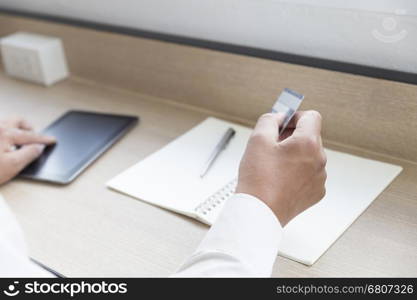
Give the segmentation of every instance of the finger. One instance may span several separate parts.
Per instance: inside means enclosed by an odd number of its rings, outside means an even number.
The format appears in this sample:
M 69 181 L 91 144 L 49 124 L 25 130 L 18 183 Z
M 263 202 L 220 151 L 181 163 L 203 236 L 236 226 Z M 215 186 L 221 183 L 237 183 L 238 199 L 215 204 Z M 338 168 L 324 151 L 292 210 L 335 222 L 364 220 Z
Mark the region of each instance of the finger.
M 295 129 L 298 121 L 303 115 L 309 112 L 310 111 L 297 111 L 291 119 L 287 126 L 287 128 L 291 129 Z
M 33 131 L 34 129 L 32 125 L 26 120 L 25 119 L 21 119 L 19 123 L 17 124 L 20 129 L 29 131 Z
M 9 128 L 16 128 L 24 130 L 29 130 L 29 131 L 33 130 L 33 128 L 31 124 L 27 121 L 24 119 L 20 117 L 13 117 L 15 118 L 11 118 L 3 122 Z
M 0 125 L 0 153 L 10 151 L 11 147 L 11 145 L 9 141 L 8 134 L 9 129 L 6 129 L 6 127 L 4 127 L 4 123 L 3 122 L 1 127 Z
M 9 136 L 10 142 L 14 145 L 22 145 L 35 143 L 40 144 L 44 144 L 48 145 L 53 144 L 57 141 L 54 137 L 41 135 L 33 132 L 21 130 L 22 129 L 14 129 L 9 132 Z
M 10 162 L 11 164 L 10 168 L 12 168 L 12 173 L 15 175 L 19 173 L 22 170 L 30 163 L 41 155 L 45 147 L 43 144 L 33 144 L 29 145 L 26 145 L 17 150 L 12 152 L 6 153 L 6 161 Z
M 297 115 L 294 119 L 295 125 L 295 129 L 293 135 L 295 134 L 299 135 L 316 136 L 314 137 L 320 138 L 321 131 L 322 121 L 321 115 L 316 111 L 307 111 Z
M 284 119 L 284 115 L 280 113 L 268 113 L 263 115 L 258 119 L 258 120 L 253 132 L 253 135 L 258 135 L 263 136 L 272 141 L 277 141 L 278 139 L 279 131 L 279 127 L 281 123 L 282 123 Z

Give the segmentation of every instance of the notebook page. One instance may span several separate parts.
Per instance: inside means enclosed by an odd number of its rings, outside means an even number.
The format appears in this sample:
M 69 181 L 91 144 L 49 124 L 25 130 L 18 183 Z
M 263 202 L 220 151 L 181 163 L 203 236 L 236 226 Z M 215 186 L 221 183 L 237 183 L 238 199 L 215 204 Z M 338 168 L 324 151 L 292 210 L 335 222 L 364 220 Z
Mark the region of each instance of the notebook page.
M 108 183 L 109 187 L 134 197 L 171 210 L 191 216 L 195 216 L 195 208 L 203 201 L 231 180 L 237 176 L 239 163 L 242 156 L 248 139 L 251 132 L 248 128 L 213 118 L 209 118 L 161 149 L 114 178 Z M 234 128 L 236 133 L 225 150 L 220 155 L 210 170 L 204 178 L 200 177 L 203 166 L 214 147 L 225 132 L 230 127 Z
M 318 203 L 296 217 L 285 226 L 279 252 L 280 255 L 311 266 L 343 233 L 378 196 L 403 169 L 399 166 L 380 162 L 326 149 L 328 161 L 326 168 L 328 175 L 326 186 L 326 196 Z M 233 194 L 236 183 L 232 181 L 226 185 L 216 193 L 207 199 L 207 203 L 198 215 L 199 220 L 209 225 L 214 223 L 228 198 Z
M 363 158 L 340 152 L 326 150 L 328 161 L 326 168 L 328 176 L 326 184 L 326 196 L 317 204 L 300 214 L 285 226 L 279 254 L 307 265 L 312 265 L 343 233 L 378 196 L 403 169 L 399 166 Z

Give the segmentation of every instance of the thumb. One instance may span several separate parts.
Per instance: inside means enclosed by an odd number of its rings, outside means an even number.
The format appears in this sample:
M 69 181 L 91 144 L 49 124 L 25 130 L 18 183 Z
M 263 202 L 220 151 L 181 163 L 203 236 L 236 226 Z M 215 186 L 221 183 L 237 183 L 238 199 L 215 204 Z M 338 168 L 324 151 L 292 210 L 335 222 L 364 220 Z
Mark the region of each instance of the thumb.
M 294 135 L 300 135 L 316 137 L 320 137 L 322 122 L 322 118 L 320 114 L 316 111 L 307 111 L 303 113 L 296 115 L 296 116 L 295 120 L 296 124 L 294 132 Z
M 6 161 L 11 161 L 11 172 L 15 175 L 25 168 L 30 163 L 41 155 L 45 147 L 44 145 L 40 144 L 29 144 L 31 145 L 26 145 L 17 150 L 10 152 L 6 153 Z
M 261 116 L 258 120 L 256 125 L 253 131 L 253 135 L 256 135 L 264 137 L 272 142 L 276 142 L 278 141 L 279 133 L 279 128 L 283 121 L 285 117 L 286 116 L 280 113 L 266 113 Z

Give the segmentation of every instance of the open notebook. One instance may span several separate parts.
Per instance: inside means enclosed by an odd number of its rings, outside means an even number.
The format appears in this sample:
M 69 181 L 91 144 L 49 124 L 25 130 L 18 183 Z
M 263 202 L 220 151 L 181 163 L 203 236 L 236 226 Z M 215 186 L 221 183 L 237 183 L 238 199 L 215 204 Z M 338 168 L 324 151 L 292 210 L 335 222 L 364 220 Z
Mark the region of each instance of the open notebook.
M 234 192 L 239 163 L 244 151 L 251 129 L 213 118 L 208 118 L 185 134 L 117 176 L 108 183 L 109 187 L 125 194 L 162 207 L 197 219 L 209 225 L 215 221 L 225 202 Z M 327 194 L 324 199 L 292 220 L 284 229 L 284 236 L 281 245 L 280 255 L 311 266 L 389 184 L 401 171 L 401 167 L 334 151 L 326 150 L 328 161 L 327 167 L 328 177 L 326 185 Z M 204 178 L 200 177 L 201 169 L 219 139 L 228 127 L 236 129 L 236 134 L 228 146 L 221 154 L 213 166 Z

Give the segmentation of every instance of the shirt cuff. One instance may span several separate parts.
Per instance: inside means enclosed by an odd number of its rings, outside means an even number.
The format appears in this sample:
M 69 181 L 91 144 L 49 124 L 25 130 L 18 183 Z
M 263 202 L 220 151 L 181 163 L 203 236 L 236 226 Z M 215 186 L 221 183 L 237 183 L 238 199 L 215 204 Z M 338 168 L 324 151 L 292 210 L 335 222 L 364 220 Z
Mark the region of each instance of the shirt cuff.
M 280 242 L 282 238 L 282 227 L 277 218 L 270 208 L 263 202 L 255 197 L 247 194 L 234 194 L 226 203 L 221 213 L 196 251 L 198 253 L 210 251 L 221 252 L 236 258 L 252 270 L 253 276 L 266 277 L 271 275 L 274 262 L 277 256 Z

